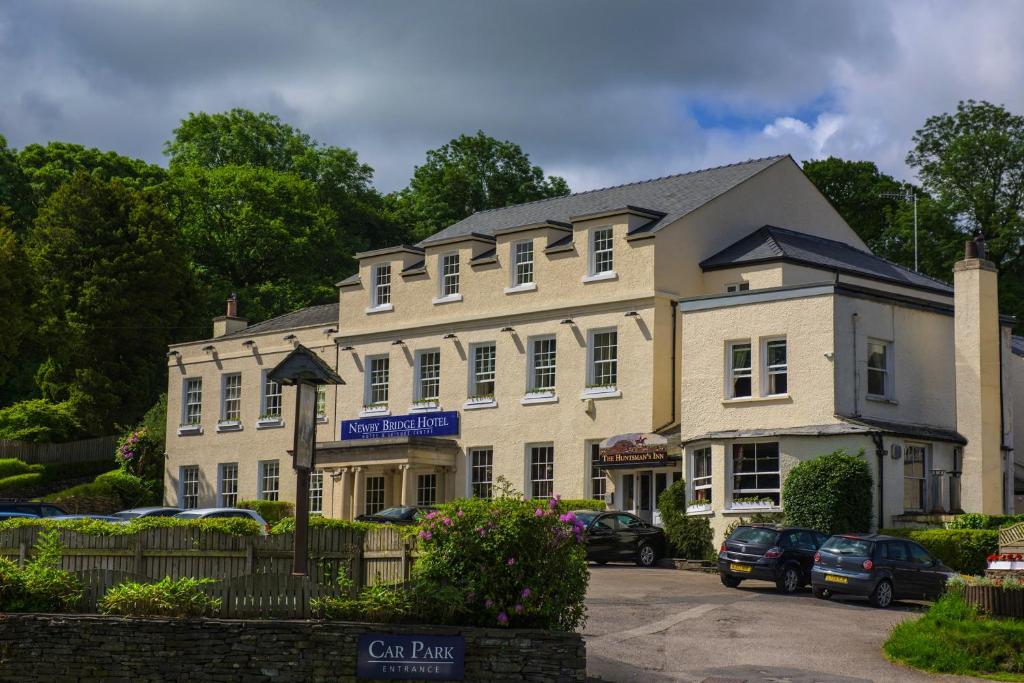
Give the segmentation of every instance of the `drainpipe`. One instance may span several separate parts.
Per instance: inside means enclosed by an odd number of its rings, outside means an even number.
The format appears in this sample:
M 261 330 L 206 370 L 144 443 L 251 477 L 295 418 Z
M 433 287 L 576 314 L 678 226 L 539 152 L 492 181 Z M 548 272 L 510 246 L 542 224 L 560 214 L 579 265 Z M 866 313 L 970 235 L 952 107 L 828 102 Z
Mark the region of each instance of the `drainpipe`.
M 1001 323 L 997 323 L 999 348 L 999 376 L 1000 436 L 1001 454 L 1004 462 L 1003 501 L 1003 512 L 1008 514 L 1013 512 L 1014 470 L 1015 457 L 1013 457 L 1013 450 L 1006 441 L 1005 409 L 1004 400 L 1004 365 L 1002 328 Z
M 676 351 L 677 343 L 677 314 L 678 302 L 672 300 L 671 304 L 672 312 L 672 331 L 671 356 L 671 417 L 669 422 L 654 429 L 654 434 L 676 423 L 677 416 L 677 396 L 676 392 L 677 384 L 677 355 Z
M 854 399 L 853 404 L 853 415 L 856 417 L 860 415 L 859 410 L 859 375 L 857 365 L 857 323 L 859 315 L 856 311 L 851 315 L 852 333 L 852 348 L 853 354 L 852 358 Z
M 884 447 L 883 436 L 880 432 L 875 432 L 870 435 L 876 446 L 876 453 L 878 465 L 878 495 L 879 499 L 878 510 L 878 529 L 884 528 L 884 465 L 886 452 Z

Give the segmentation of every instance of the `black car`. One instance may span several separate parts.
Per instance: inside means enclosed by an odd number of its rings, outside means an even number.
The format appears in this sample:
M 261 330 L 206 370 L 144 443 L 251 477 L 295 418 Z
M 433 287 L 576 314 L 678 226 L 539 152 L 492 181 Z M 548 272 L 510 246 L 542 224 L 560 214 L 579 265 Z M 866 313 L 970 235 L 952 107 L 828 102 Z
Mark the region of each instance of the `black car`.
M 383 509 L 375 513 L 359 515 L 356 520 L 377 523 L 387 523 L 399 525 L 411 525 L 417 523 L 418 519 L 420 515 L 425 515 L 434 510 L 436 508 L 423 506 L 398 506 Z
M 617 511 L 599 512 L 589 510 L 573 511 L 573 515 L 584 524 L 584 534 L 587 550 L 587 560 L 603 564 L 612 561 L 633 561 L 641 567 L 651 567 L 664 555 L 666 546 L 664 531 L 660 528 L 648 523 L 629 513 Z
M 846 534 L 832 536 L 823 544 L 816 555 L 812 576 L 812 589 L 816 597 L 828 599 L 833 593 L 867 597 L 873 606 L 886 608 L 896 599 L 930 599 L 938 597 L 945 588 L 946 580 L 957 573 L 936 559 L 916 542 L 890 536 L 874 534 Z
M 63 515 L 68 515 L 67 511 L 59 506 L 49 503 L 29 501 L 5 499 L 0 499 L 0 512 L 5 512 L 18 513 L 30 515 L 37 517 L 53 517 Z
M 721 546 L 718 557 L 718 566 L 721 582 L 728 587 L 738 587 L 742 581 L 750 579 L 774 582 L 778 590 L 785 593 L 793 593 L 811 582 L 811 572 L 816 550 L 828 538 L 825 534 L 809 529 L 768 525 L 744 525 L 736 528 Z

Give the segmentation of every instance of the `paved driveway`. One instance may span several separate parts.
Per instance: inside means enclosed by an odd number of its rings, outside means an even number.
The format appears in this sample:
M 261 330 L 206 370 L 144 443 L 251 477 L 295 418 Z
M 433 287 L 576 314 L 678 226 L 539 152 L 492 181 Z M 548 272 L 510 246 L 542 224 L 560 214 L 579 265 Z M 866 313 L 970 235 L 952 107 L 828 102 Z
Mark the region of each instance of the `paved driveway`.
M 877 610 L 857 601 L 825 601 L 814 598 L 809 591 L 795 596 L 777 595 L 770 583 L 746 582 L 739 590 L 722 587 L 717 575 L 666 569 L 643 569 L 626 565 L 592 566 L 587 602 L 588 620 L 586 631 L 588 675 L 595 680 L 612 681 L 739 683 L 772 683 L 949 682 L 975 680 L 959 677 L 925 675 L 890 663 L 881 655 L 881 646 L 894 623 L 920 615 L 921 605 L 905 602 L 887 610 Z

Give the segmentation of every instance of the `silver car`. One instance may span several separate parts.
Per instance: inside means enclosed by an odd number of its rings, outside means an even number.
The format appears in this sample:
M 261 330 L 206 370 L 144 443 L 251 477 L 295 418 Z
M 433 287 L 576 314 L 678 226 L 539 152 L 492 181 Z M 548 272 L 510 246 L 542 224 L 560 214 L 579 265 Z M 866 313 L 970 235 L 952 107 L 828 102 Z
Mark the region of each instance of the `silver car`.
M 239 508 L 206 508 L 202 509 L 192 509 L 183 511 L 172 516 L 177 519 L 201 519 L 224 518 L 235 518 L 250 519 L 260 524 L 262 535 L 267 536 L 270 531 L 270 525 L 256 512 L 252 510 Z
M 154 506 L 152 507 L 144 507 L 134 508 L 114 513 L 114 516 L 124 520 L 129 520 L 148 517 L 170 517 L 184 511 L 182 508 L 174 507 L 168 507 Z

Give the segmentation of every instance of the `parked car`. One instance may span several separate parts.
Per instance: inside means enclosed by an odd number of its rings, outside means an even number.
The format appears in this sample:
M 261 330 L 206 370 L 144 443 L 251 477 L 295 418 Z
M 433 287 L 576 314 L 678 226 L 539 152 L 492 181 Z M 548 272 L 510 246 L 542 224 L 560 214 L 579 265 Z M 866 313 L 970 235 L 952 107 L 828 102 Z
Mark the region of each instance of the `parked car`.
M 124 523 L 124 520 L 115 516 L 107 515 L 83 514 L 69 514 L 65 515 L 59 515 L 51 517 L 50 519 L 61 520 L 87 519 L 115 523 Z
M 7 519 L 18 518 L 25 518 L 38 519 L 37 515 L 15 512 L 0 512 L 0 521 L 3 521 Z
M 4 499 L 0 499 L 0 512 L 12 512 L 25 514 L 38 517 L 51 517 L 61 515 L 68 515 L 67 511 L 55 504 L 21 500 Z
M 180 519 L 201 519 L 224 518 L 234 518 L 251 519 L 261 525 L 262 535 L 267 536 L 270 531 L 270 526 L 256 511 L 247 509 L 237 508 L 206 508 L 204 509 L 192 509 L 183 511 L 173 515 L 173 518 Z
M 420 515 L 425 515 L 437 508 L 426 506 L 397 506 L 383 509 L 376 513 L 359 515 L 357 521 L 380 523 L 387 523 L 399 525 L 411 525 L 416 523 Z
M 842 594 L 867 597 L 873 606 L 887 608 L 895 599 L 934 599 L 942 593 L 949 578 L 956 575 L 954 571 L 936 559 L 923 546 L 908 540 L 879 534 L 846 534 L 831 536 L 817 552 L 812 573 L 812 589 L 815 596 L 826 599 L 835 594 Z
M 725 586 L 735 588 L 748 579 L 774 582 L 780 592 L 791 594 L 810 583 L 815 553 L 828 536 L 820 532 L 803 528 L 756 524 L 738 526 L 720 547 L 718 558 L 718 567 L 721 581 Z
M 627 512 L 617 511 L 598 512 L 591 510 L 580 510 L 572 512 L 584 525 L 584 534 L 587 550 L 587 560 L 603 564 L 612 561 L 633 561 L 641 567 L 651 567 L 665 554 L 666 540 L 663 530 Z
M 124 520 L 128 520 L 149 517 L 169 517 L 185 511 L 181 508 L 173 507 L 157 507 L 144 507 L 134 508 L 114 513 L 114 516 Z

